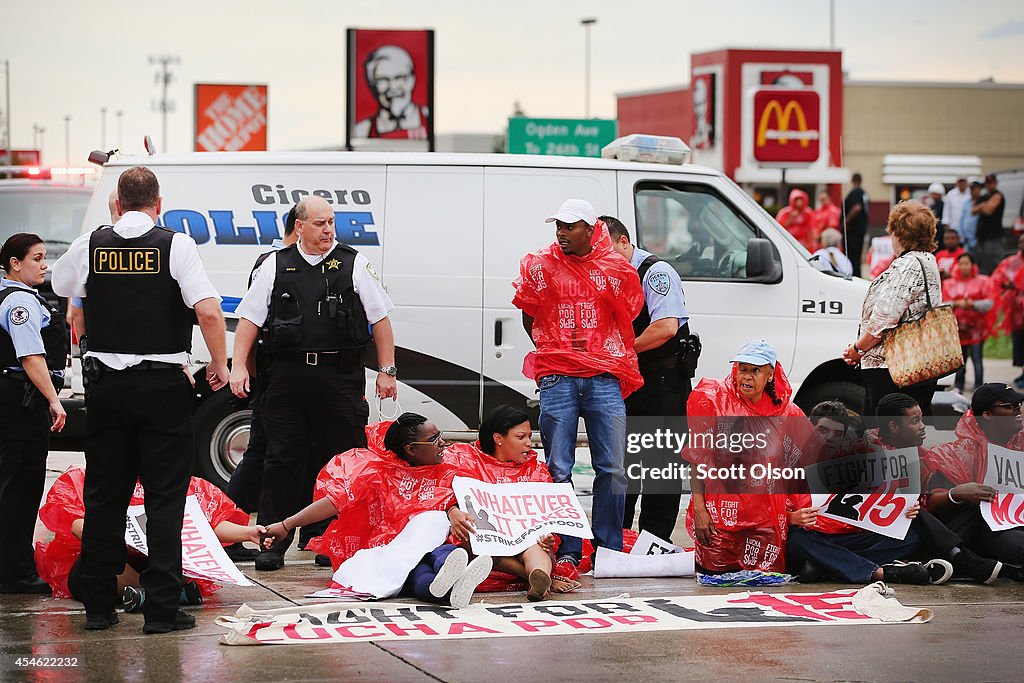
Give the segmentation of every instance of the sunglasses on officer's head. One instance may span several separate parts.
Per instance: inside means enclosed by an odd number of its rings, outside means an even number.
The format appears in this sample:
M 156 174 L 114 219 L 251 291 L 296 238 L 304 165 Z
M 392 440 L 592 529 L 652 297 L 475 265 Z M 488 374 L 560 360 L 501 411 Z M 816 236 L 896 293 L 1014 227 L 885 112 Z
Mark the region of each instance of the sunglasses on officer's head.
M 444 443 L 443 432 L 439 432 L 433 437 L 427 441 L 415 442 L 411 442 L 407 445 L 432 445 L 440 448 L 442 443 Z

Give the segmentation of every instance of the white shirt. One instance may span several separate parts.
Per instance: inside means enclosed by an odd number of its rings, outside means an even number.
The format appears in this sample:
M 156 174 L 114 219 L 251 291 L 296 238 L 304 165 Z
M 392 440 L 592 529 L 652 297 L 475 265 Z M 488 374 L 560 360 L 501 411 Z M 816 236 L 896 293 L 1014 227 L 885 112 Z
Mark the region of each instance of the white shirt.
M 172 238 L 169 262 L 169 272 L 172 278 L 178 282 L 184 304 L 190 308 L 200 301 L 212 298 L 221 300 L 207 275 L 195 242 L 191 237 L 182 233 L 176 233 Z M 89 272 L 89 244 L 91 233 L 87 233 L 77 238 L 51 269 L 53 290 L 58 296 L 86 297 Z M 119 370 L 135 365 L 144 360 L 186 364 L 190 362 L 188 352 L 168 354 L 120 354 L 88 351 L 86 355 L 97 359 L 112 369 Z M 147 214 L 129 210 L 114 226 L 114 231 L 120 236 L 127 239 L 139 237 L 153 228 L 154 222 Z
M 959 228 L 962 215 L 965 207 L 971 205 L 971 193 L 969 188 L 961 192 L 958 187 L 954 187 L 945 195 L 943 207 L 943 214 L 941 218 L 941 222 L 946 225 L 955 228 Z
M 385 318 L 394 307 L 392 301 L 379 282 L 367 258 L 361 254 L 356 254 L 353 270 L 353 289 L 358 294 L 370 325 L 374 324 Z M 237 314 L 259 327 L 264 324 L 268 315 L 276 274 L 276 252 L 267 257 L 260 266 L 251 286 L 236 309 Z M 296 247 L 300 255 L 311 265 L 316 265 L 322 262 L 329 253 L 312 255 L 305 253 L 297 242 Z

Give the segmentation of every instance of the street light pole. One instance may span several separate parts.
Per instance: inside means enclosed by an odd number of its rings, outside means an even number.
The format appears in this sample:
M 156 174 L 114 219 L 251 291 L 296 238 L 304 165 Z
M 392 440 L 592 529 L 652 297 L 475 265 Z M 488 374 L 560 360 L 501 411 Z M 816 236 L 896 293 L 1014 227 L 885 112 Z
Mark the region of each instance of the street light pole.
M 121 110 L 116 111 L 117 123 L 117 128 L 118 132 L 117 145 L 119 149 L 122 147 L 122 117 L 124 112 Z
M 64 116 L 65 128 L 65 167 L 70 167 L 70 122 L 71 118 L 69 114 Z
M 158 108 L 162 115 L 162 135 L 163 151 L 168 152 L 167 133 L 167 113 L 174 110 L 174 102 L 167 99 L 167 90 L 169 83 L 174 79 L 169 69 L 169 65 L 179 63 L 180 59 L 176 56 L 166 54 L 155 57 L 150 55 L 149 60 L 150 64 L 159 65 L 162 69 L 156 73 L 156 82 L 162 86 L 162 93 Z
M 100 111 L 101 117 L 101 148 L 106 151 L 106 114 L 107 110 L 105 107 L 101 107 Z
M 5 60 L 5 81 L 6 101 L 4 110 L 6 125 L 6 153 L 7 157 L 6 162 L 6 166 L 13 166 L 13 146 L 11 138 L 10 90 L 10 69 L 9 60 Z
M 585 18 L 580 20 L 581 25 L 585 27 L 585 118 L 590 119 L 590 61 L 591 57 L 590 38 L 590 30 L 592 25 L 596 23 L 597 18 Z

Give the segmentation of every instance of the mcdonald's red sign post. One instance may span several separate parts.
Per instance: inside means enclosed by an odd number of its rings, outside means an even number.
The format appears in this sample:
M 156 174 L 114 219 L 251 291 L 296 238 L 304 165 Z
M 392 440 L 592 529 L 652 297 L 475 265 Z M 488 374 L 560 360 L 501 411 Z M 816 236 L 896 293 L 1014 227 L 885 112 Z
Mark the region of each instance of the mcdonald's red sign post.
M 759 162 L 770 164 L 811 164 L 819 159 L 821 131 L 820 120 L 820 95 L 814 90 L 785 90 L 769 88 L 757 91 L 754 95 L 753 110 L 754 158 Z

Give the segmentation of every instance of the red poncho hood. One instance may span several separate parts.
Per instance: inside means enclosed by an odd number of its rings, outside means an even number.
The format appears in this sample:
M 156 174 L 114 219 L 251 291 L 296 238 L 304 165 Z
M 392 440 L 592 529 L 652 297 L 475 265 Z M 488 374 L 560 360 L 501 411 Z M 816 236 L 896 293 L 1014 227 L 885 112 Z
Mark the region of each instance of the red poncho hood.
M 976 417 L 970 409 L 960 419 L 955 429 L 956 440 L 936 447 L 925 452 L 922 464 L 922 478 L 925 492 L 932 491 L 931 481 L 934 475 L 941 472 L 952 485 L 974 482 L 983 483 L 987 470 L 988 438 L 982 430 Z M 1019 431 L 1005 444 L 1000 444 L 1011 450 L 1024 450 L 1024 431 Z

